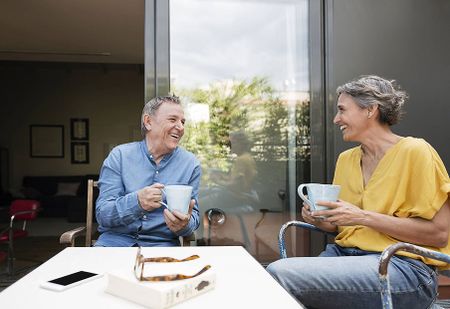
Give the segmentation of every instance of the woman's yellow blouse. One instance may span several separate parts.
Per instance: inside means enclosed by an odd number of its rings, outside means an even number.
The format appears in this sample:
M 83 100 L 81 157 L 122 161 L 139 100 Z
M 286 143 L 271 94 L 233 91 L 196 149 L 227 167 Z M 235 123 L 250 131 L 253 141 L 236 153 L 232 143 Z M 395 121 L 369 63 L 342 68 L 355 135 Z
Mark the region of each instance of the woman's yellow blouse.
M 333 184 L 341 185 L 340 199 L 351 203 L 365 210 L 381 213 L 398 217 L 418 217 L 431 220 L 448 198 L 450 193 L 450 179 L 443 163 L 436 151 L 425 140 L 411 137 L 402 138 L 396 145 L 389 149 L 379 163 L 365 187 L 364 186 L 361 168 L 361 161 L 362 151 L 360 146 L 348 150 L 340 154 L 336 166 Z M 336 243 L 344 247 L 356 247 L 363 250 L 381 252 L 388 246 L 400 241 L 366 226 L 345 226 L 339 227 L 339 233 L 336 239 Z M 400 252 L 399 254 L 423 260 L 426 264 L 444 267 L 446 263 L 421 257 L 412 253 Z M 450 254 L 450 240 L 446 248 L 427 247 L 431 249 Z

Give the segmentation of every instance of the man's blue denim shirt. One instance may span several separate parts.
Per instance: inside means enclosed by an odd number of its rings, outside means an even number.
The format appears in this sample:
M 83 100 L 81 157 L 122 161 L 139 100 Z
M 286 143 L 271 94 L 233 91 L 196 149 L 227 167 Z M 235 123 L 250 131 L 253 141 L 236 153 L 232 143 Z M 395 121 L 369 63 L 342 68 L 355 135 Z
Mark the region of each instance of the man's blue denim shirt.
M 157 166 L 148 150 L 145 139 L 140 142 L 136 142 L 120 145 L 114 148 L 105 160 L 102 167 L 98 186 L 100 191 L 96 204 L 96 217 L 99 224 L 98 230 L 101 234 L 95 246 L 131 246 L 135 245 L 148 246 L 172 246 L 179 245 L 178 236 L 186 236 L 191 234 L 199 225 L 198 195 L 201 172 L 200 163 L 193 154 L 179 147 L 169 154 L 165 155 Z M 192 198 L 196 201 L 189 224 L 178 235 L 169 230 L 164 220 L 163 212 L 164 206 L 152 211 L 144 211 L 138 203 L 137 191 L 155 183 L 160 183 L 165 185 L 174 184 L 183 184 L 193 186 Z

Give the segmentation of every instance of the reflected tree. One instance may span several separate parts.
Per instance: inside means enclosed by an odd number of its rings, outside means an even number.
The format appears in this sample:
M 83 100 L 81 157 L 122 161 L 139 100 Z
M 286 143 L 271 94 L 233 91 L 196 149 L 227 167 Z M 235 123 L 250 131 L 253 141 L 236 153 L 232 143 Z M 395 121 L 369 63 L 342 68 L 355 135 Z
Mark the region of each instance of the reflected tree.
M 183 98 L 184 102 L 207 104 L 209 111 L 209 121 L 197 122 L 187 122 L 185 133 L 182 143 L 184 147 L 198 156 L 202 163 L 203 169 L 213 168 L 228 171 L 230 164 L 230 151 L 229 132 L 243 129 L 254 142 L 252 153 L 257 161 L 286 161 L 288 157 L 288 131 L 291 130 L 296 135 L 296 160 L 309 160 L 309 139 L 310 135 L 309 114 L 309 101 L 295 101 L 294 115 L 290 115 L 287 101 L 282 98 L 282 94 L 274 90 L 266 78 L 256 77 L 248 81 L 226 81 L 214 83 L 205 88 L 191 89 L 174 89 L 175 93 Z M 288 117 L 295 117 L 295 127 L 289 127 Z

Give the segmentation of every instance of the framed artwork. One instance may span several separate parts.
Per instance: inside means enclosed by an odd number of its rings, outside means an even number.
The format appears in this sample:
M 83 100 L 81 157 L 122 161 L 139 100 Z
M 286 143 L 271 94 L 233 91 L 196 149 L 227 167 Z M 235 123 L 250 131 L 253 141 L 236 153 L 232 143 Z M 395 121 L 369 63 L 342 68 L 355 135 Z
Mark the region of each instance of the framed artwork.
M 30 157 L 35 158 L 64 158 L 64 125 L 30 125 L 29 129 L 30 139 Z
M 71 163 L 74 164 L 88 164 L 89 162 L 89 143 L 87 142 L 72 142 L 71 145 Z
M 70 119 L 71 127 L 71 139 L 74 140 L 88 140 L 89 138 L 89 119 L 87 118 L 72 118 Z

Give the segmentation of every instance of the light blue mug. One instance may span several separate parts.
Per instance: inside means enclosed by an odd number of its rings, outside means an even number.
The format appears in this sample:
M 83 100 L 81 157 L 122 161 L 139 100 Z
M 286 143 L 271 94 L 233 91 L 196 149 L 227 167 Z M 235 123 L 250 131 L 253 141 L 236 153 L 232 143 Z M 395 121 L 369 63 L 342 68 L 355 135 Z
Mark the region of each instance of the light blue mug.
M 300 197 L 304 202 L 310 206 L 310 211 L 328 210 L 329 208 L 325 206 L 317 205 L 316 202 L 319 201 L 337 201 L 338 199 L 341 187 L 338 185 L 325 184 L 313 183 L 308 183 L 302 184 L 298 187 L 298 193 Z M 307 191 L 307 198 L 303 192 L 305 187 Z

